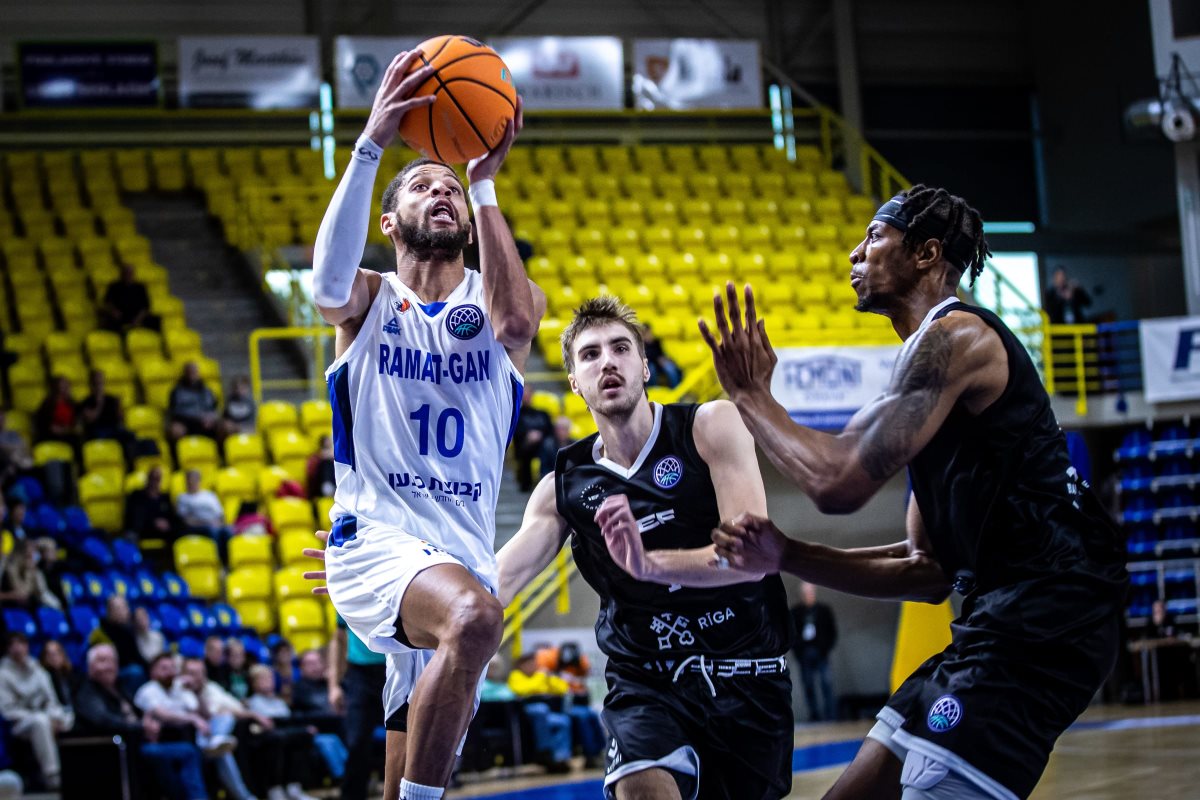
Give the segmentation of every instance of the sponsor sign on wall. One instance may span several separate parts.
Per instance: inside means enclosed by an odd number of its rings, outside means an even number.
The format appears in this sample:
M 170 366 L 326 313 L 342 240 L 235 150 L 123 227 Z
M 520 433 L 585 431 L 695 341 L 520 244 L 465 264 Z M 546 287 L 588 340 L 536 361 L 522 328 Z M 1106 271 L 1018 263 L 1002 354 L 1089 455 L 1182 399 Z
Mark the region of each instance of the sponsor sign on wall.
M 104 42 L 62 42 L 18 42 L 17 49 L 21 104 L 27 108 L 155 107 L 160 104 L 157 44 L 148 41 Z
M 1180 317 L 1141 321 L 1139 326 L 1141 343 L 1144 390 L 1147 401 L 1151 403 L 1200 399 L 1200 317 Z
M 419 37 L 374 37 L 340 36 L 335 38 L 335 85 L 337 106 L 341 108 L 367 108 L 371 106 L 386 69 L 395 56 L 418 45 L 423 39 Z
M 771 389 L 773 397 L 785 407 L 796 422 L 812 427 L 827 429 L 840 429 L 862 407 L 886 390 L 900 346 L 848 347 L 783 348 L 777 351 L 779 361 L 773 373 Z
M 615 37 L 521 37 L 489 40 L 488 44 L 496 50 L 509 68 L 526 108 L 532 110 L 563 110 L 567 109 L 618 110 L 624 107 L 623 52 L 621 41 Z
M 633 95 L 635 107 L 643 110 L 666 109 L 678 110 L 695 109 L 761 108 L 763 104 L 759 44 L 751 40 L 669 39 L 637 39 L 633 47 Z
M 186 107 L 244 107 L 257 109 L 314 108 L 318 106 L 321 77 L 319 38 L 312 36 L 222 36 L 218 37 L 182 37 L 179 41 L 179 83 L 180 105 Z

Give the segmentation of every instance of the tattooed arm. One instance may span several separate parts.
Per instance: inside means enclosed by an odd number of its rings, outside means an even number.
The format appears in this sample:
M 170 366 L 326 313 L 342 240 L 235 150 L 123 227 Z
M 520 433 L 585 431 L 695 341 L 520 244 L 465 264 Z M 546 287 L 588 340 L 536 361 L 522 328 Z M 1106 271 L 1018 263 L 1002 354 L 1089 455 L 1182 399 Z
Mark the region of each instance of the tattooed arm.
M 719 315 L 720 343 L 705 328 L 704 333 L 713 351 L 719 377 L 756 441 L 776 467 L 810 496 L 824 513 L 849 513 L 861 507 L 887 480 L 919 453 L 942 425 L 956 403 L 961 401 L 973 414 L 983 410 L 1002 394 L 1008 378 L 1007 356 L 999 336 L 975 314 L 950 312 L 910 339 L 900 353 L 888 390 L 854 415 L 842 433 L 834 435 L 799 426 L 770 394 L 770 374 L 776 360 L 763 326 L 755 316 L 752 293 L 747 289 L 746 325 L 738 317 L 736 293 L 730 293 L 732 328 Z

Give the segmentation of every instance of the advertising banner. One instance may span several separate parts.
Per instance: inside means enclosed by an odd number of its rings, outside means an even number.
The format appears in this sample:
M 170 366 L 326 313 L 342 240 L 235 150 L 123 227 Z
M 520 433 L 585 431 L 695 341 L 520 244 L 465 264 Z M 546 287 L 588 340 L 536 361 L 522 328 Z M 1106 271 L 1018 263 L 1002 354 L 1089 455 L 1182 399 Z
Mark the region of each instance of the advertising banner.
M 1199 399 L 1200 395 L 1200 316 L 1143 320 L 1139 326 L 1141 345 L 1144 388 L 1146 400 L 1152 403 Z
M 120 108 L 154 107 L 160 105 L 160 86 L 157 47 L 153 41 L 106 41 L 80 42 L 60 41 L 56 42 L 18 42 L 17 47 L 17 65 L 20 83 L 20 102 L 26 108 Z
M 673 110 L 759 108 L 763 107 L 760 55 L 758 42 L 749 40 L 670 39 L 637 39 L 633 46 L 633 95 L 635 108 L 644 110 L 667 109 Z
M 772 377 L 772 395 L 799 424 L 822 429 L 840 429 L 862 407 L 886 390 L 900 346 L 864 346 L 783 348 L 777 351 L 778 361 Z
M 321 77 L 319 38 L 314 36 L 222 36 L 218 37 L 180 37 L 179 42 L 179 85 L 180 105 L 184 107 L 241 107 L 257 109 L 314 108 L 318 106 Z
M 592 37 L 538 37 L 500 38 L 486 42 L 497 51 L 511 71 L 517 89 L 528 110 L 619 110 L 624 107 L 623 50 L 619 37 Z
M 336 103 L 339 108 L 370 108 L 385 71 L 395 56 L 401 52 L 409 50 L 424 40 L 419 37 L 380 37 L 338 36 L 335 40 L 335 81 Z

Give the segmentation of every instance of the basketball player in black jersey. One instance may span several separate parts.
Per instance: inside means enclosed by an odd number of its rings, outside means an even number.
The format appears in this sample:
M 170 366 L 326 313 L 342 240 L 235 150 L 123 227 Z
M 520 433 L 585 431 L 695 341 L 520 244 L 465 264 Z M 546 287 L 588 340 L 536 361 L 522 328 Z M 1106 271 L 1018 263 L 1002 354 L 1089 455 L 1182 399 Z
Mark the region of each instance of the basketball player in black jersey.
M 886 547 L 844 550 L 787 539 L 768 519 L 752 514 L 724 524 L 714 534 L 718 554 L 737 568 L 765 573 L 786 570 L 814 583 L 865 596 L 940 601 L 953 590 L 963 594 L 962 614 L 952 626 L 952 644 L 918 668 L 890 699 L 860 751 L 827 798 L 1024 798 L 1034 789 L 1057 738 L 1087 706 L 1115 663 L 1119 618 L 1127 582 L 1117 530 L 1069 461 L 1065 441 L 1033 363 L 1011 331 L 991 312 L 957 301 L 956 289 L 964 272 L 978 276 L 988 252 L 978 211 L 944 190 L 917 186 L 885 203 L 867 227 L 866 239 L 850 253 L 851 283 L 858 296 L 857 310 L 887 315 L 904 341 L 888 391 L 857 413 L 839 435 L 799 427 L 769 393 L 775 357 L 748 286 L 744 321 L 735 287 L 727 285 L 728 318 L 720 295 L 715 300 L 718 338 L 701 322 L 720 380 L 757 442 L 771 460 L 827 513 L 848 513 L 858 508 L 900 469 L 907 467 L 913 490 L 908 504 L 906 541 Z

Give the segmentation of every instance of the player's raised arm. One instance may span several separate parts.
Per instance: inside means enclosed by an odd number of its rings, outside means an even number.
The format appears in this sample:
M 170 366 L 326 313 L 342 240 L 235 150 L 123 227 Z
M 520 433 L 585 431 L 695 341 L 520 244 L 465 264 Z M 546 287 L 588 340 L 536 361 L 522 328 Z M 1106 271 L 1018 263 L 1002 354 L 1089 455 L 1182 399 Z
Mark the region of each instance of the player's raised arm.
M 410 97 L 416 88 L 433 73 L 429 67 L 422 68 L 405 77 L 408 67 L 421 53 L 414 50 L 397 56 L 388 67 L 374 101 L 364 133 L 356 143 L 350 160 L 318 230 L 313 257 L 313 297 L 323 318 L 332 325 L 355 327 L 368 310 L 379 284 L 379 274 L 359 269 L 370 223 L 373 187 L 382 152 L 396 137 L 402 117 L 411 109 L 434 102 L 434 96 Z
M 532 493 L 526 507 L 520 529 L 501 549 L 497 555 L 499 574 L 499 600 L 506 608 L 524 587 L 549 565 L 561 548 L 568 532 L 566 521 L 558 514 L 555 496 L 555 475 L 550 474 L 543 477 Z
M 713 354 L 718 377 L 755 439 L 778 469 L 799 486 L 826 513 L 848 513 L 858 509 L 893 475 L 921 451 L 944 422 L 958 400 L 983 395 L 999 395 L 1007 378 L 1007 360 L 1002 342 L 986 324 L 974 316 L 952 314 L 935 321 L 904 344 L 886 392 L 855 414 L 841 434 L 827 434 L 796 424 L 770 393 L 771 375 L 777 360 L 761 320 L 757 319 L 752 289 L 745 287 L 746 312 L 743 321 L 735 286 L 727 284 L 728 314 L 721 295 L 714 297 L 719 340 L 702 320 L 700 329 Z
M 471 161 L 467 169 L 470 196 L 475 215 L 476 233 L 479 242 L 480 266 L 489 317 L 497 339 L 508 349 L 518 351 L 527 348 L 534 337 L 545 309 L 545 295 L 528 279 L 510 230 L 498 206 L 495 178 L 523 124 L 522 102 L 518 96 L 515 117 L 508 125 L 500 143 L 488 153 Z

